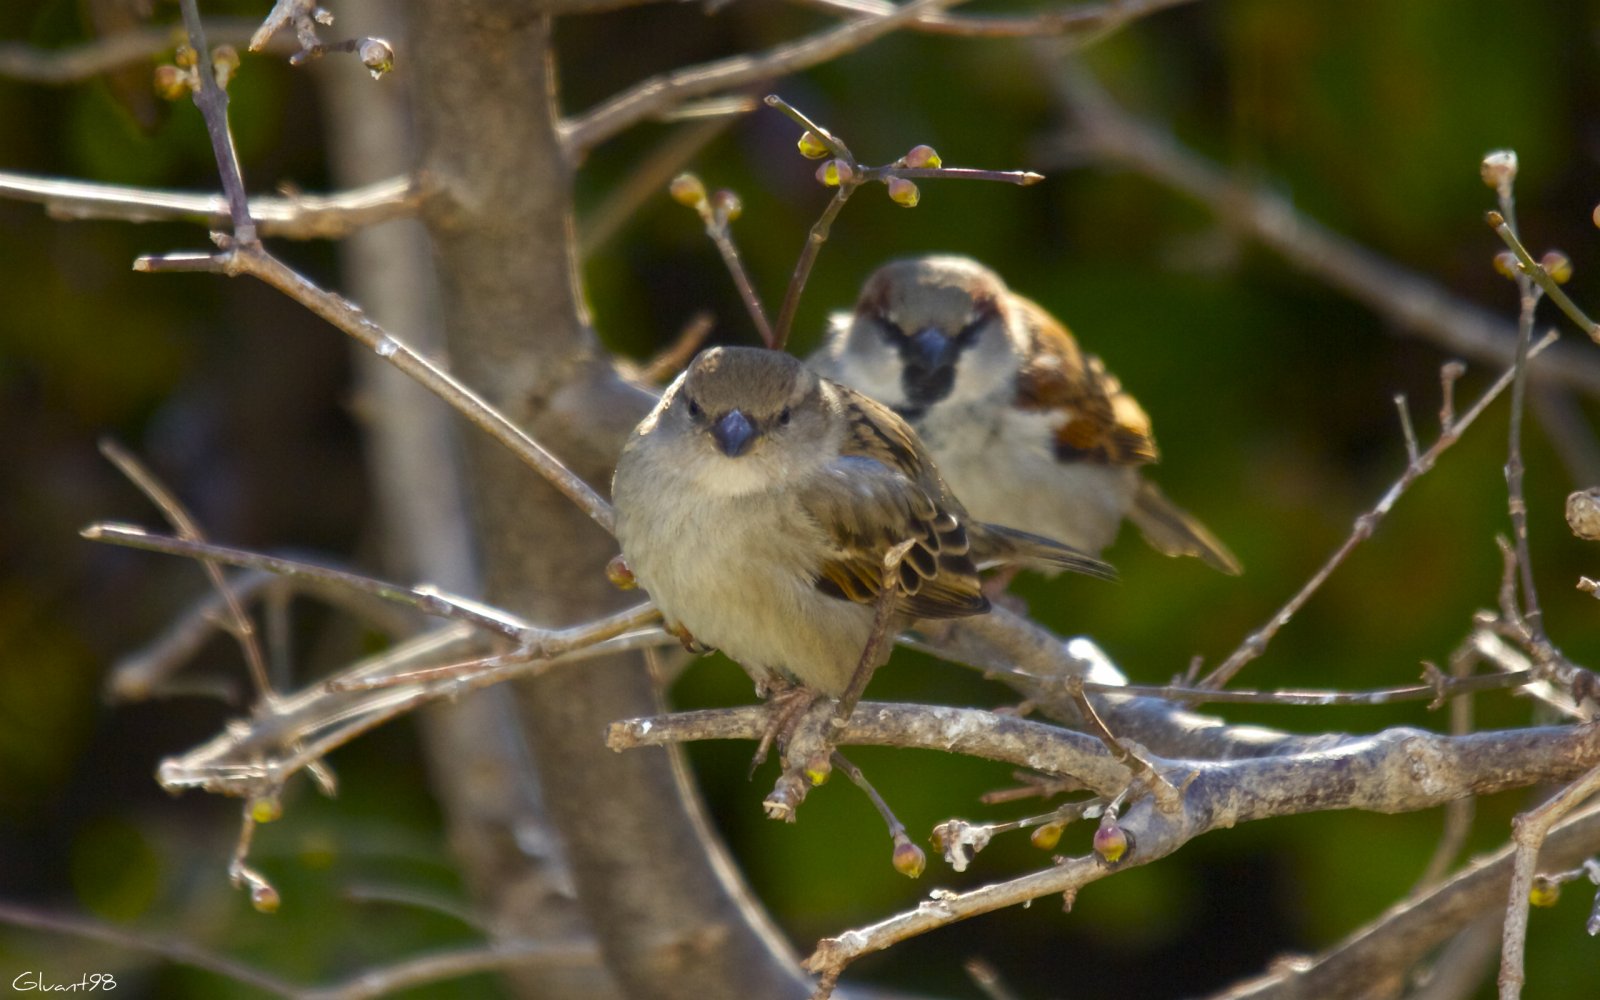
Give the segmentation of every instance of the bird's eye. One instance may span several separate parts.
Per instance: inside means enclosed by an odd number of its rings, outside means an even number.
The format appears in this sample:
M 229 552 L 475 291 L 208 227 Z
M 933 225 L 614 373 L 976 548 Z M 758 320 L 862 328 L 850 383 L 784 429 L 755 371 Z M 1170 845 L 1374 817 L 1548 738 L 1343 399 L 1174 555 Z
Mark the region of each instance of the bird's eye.
M 907 339 L 905 334 L 901 327 L 894 323 L 883 317 L 879 317 L 879 323 L 886 339 L 891 343 L 898 343 Z
M 694 400 L 691 397 L 688 402 L 688 411 L 691 417 L 695 419 L 700 419 L 703 415 L 703 411 L 699 404 Z
M 789 424 L 791 417 L 791 411 L 789 407 L 785 407 L 780 413 L 778 418 L 778 422 L 781 426 L 785 426 Z
M 956 338 L 962 345 L 970 345 L 975 342 L 988 317 L 984 315 L 974 319 L 961 329 Z

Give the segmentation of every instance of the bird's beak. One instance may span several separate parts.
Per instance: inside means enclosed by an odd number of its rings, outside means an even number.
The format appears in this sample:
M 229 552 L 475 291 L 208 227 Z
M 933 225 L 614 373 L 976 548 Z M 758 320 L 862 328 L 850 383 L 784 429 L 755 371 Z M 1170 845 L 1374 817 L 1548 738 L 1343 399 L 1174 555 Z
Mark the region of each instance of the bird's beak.
M 755 428 L 740 410 L 733 409 L 716 421 L 712 428 L 712 435 L 720 451 L 728 457 L 737 457 L 746 451 L 750 443 L 756 436 Z
M 919 406 L 931 405 L 945 398 L 951 391 L 954 381 L 954 365 L 960 349 L 956 341 L 936 329 L 928 328 L 915 333 L 902 347 L 902 357 L 905 363 L 902 375 L 903 388 L 910 402 Z
M 927 328 L 915 334 L 910 340 L 910 356 L 908 360 L 912 366 L 930 374 L 952 367 L 958 353 L 955 341 L 935 328 Z

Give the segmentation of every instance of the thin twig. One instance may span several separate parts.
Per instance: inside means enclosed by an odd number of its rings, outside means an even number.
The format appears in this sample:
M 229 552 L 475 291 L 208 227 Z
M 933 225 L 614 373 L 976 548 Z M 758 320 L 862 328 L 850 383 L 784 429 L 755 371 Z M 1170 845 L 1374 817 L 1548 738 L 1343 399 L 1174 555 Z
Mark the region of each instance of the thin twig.
M 1534 581 L 1528 535 L 1528 511 L 1524 489 L 1525 467 L 1522 456 L 1522 424 L 1526 408 L 1527 362 L 1541 286 L 1536 285 L 1527 269 L 1521 268 L 1514 272 L 1519 301 L 1518 335 L 1510 409 L 1507 457 L 1504 473 L 1507 484 L 1509 515 L 1521 579 L 1524 617 L 1535 638 L 1543 637 L 1542 615 Z M 1502 217 L 1500 226 L 1515 239 L 1517 234 L 1513 185 L 1515 173 L 1515 169 L 1499 171 L 1496 192 Z
M 770 80 L 837 58 L 906 25 L 921 15 L 955 5 L 963 0 L 912 0 L 882 17 L 862 19 L 834 27 L 797 41 L 785 43 L 758 54 L 743 54 L 714 62 L 682 68 L 644 81 L 561 124 L 560 134 L 564 152 L 570 162 L 577 162 L 591 149 L 642 120 L 661 114 L 666 109 L 694 97 L 731 90 Z
M 197 522 L 177 498 L 129 451 L 107 437 L 99 442 L 100 452 L 155 505 L 183 540 L 205 544 L 206 539 Z M 221 597 L 225 610 L 224 629 L 238 642 L 258 698 L 272 698 L 273 691 L 262 650 L 253 621 L 245 612 L 241 601 L 230 585 L 221 567 L 211 560 L 201 559 L 201 565 L 215 591 Z
M 647 362 L 640 372 L 647 381 L 658 383 L 669 381 L 689 363 L 714 328 L 714 319 L 711 313 L 702 311 L 695 314 L 683 328 L 673 343 Z
M 228 96 L 216 80 L 211 61 L 211 53 L 199 15 L 196 0 L 179 0 L 190 45 L 196 52 L 200 86 L 192 96 L 203 117 L 211 143 L 225 197 L 228 202 L 234 238 L 239 244 L 246 247 L 259 244 L 258 234 L 249 207 L 245 185 L 227 118 Z
M 1517 257 L 1521 273 L 1531 278 L 1581 330 L 1596 342 L 1600 342 L 1600 325 L 1591 320 L 1570 298 L 1539 261 L 1535 260 L 1517 236 L 1501 212 L 1489 211 L 1486 215 L 1486 221 Z
M 1388 321 L 1393 332 L 1418 334 L 1451 353 L 1510 366 L 1515 355 L 1515 330 L 1498 316 L 1459 299 L 1433 281 L 1375 253 L 1303 215 L 1292 200 L 1264 184 L 1244 182 L 1180 144 L 1169 132 L 1132 116 L 1114 104 L 1097 82 L 1080 66 L 1062 58 L 1048 45 L 1035 46 L 1046 77 L 1078 128 L 1066 135 L 1060 162 L 1082 163 L 1085 151 L 1098 161 L 1129 169 L 1200 203 L 1231 229 L 1254 238 L 1295 267 L 1360 302 Z M 1600 359 L 1562 344 L 1534 365 L 1530 373 L 1537 379 L 1559 382 L 1593 397 L 1600 396 Z
M 1469 798 L 1463 798 L 1446 804 L 1444 827 L 1439 842 L 1417 882 L 1417 888 L 1427 887 L 1441 880 L 1459 855 L 1470 833 L 1475 811 L 1475 801 Z M 1450 676 L 1434 671 L 1440 679 L 1458 682 L 1468 678 L 1480 657 L 1474 644 L 1465 640 L 1449 656 Z M 1450 732 L 1454 735 L 1463 735 L 1472 729 L 1473 703 L 1469 697 L 1455 696 L 1450 699 Z M 1531 677 L 1531 672 L 1521 672 L 1522 677 Z M 1507 677 L 1513 674 L 1487 675 Z
M 129 66 L 149 62 L 158 55 L 170 52 L 185 37 L 181 25 L 166 24 L 150 26 L 115 34 L 108 34 L 80 44 L 57 49 L 43 49 L 18 42 L 0 42 L 0 77 L 42 85 L 66 85 L 76 83 Z M 204 21 L 209 36 L 226 44 L 243 45 L 249 38 L 256 23 L 249 18 L 211 17 Z
M 132 525 L 101 522 L 89 526 L 79 534 L 87 540 L 104 542 L 155 552 L 269 572 L 287 577 L 322 581 L 412 607 L 427 615 L 466 622 L 514 640 L 519 639 L 531 626 L 515 617 L 431 588 L 403 586 L 316 564 L 149 532 Z
M 1600 791 L 1600 767 L 1595 767 L 1539 807 L 1517 816 L 1513 823 L 1514 852 L 1512 874 L 1508 895 L 1507 912 L 1502 942 L 1502 960 L 1498 980 L 1500 1000 L 1518 1000 L 1525 979 L 1524 958 L 1529 902 L 1540 849 L 1552 826 Z
M 182 966 L 204 970 L 271 995 L 300 1000 L 365 1000 L 477 973 L 518 966 L 563 965 L 594 961 L 597 947 L 589 942 L 575 943 L 500 941 L 491 946 L 478 946 L 437 952 L 396 964 L 366 970 L 344 983 L 309 988 L 298 986 L 262 970 L 198 947 L 185 937 L 158 937 L 79 917 L 48 913 L 8 903 L 0 903 L 0 923 L 99 942 L 139 953 L 152 955 Z
M 614 534 L 615 514 L 608 502 L 536 441 L 513 424 L 464 384 L 390 334 L 342 297 L 319 288 L 260 247 L 237 246 L 223 236 L 221 253 L 214 255 L 181 254 L 139 257 L 133 266 L 136 271 L 197 271 L 229 275 L 250 274 L 283 292 L 364 345 L 436 395 L 542 475 L 606 531 Z
M 66 220 L 110 219 L 135 223 L 177 220 L 218 228 L 229 220 L 229 206 L 225 196 L 168 191 L 40 177 L 0 171 L 0 196 L 42 204 L 51 218 Z M 427 196 L 420 178 L 396 177 L 346 191 L 325 195 L 294 193 L 277 196 L 260 196 L 249 199 L 249 210 L 261 235 L 295 239 L 338 239 L 383 222 L 418 215 Z
M 710 143 L 723 133 L 736 118 L 724 115 L 696 122 L 679 129 L 644 156 L 621 182 L 609 191 L 593 212 L 579 222 L 580 254 L 586 258 L 591 257 L 621 230 L 627 221 L 652 198 L 658 197 L 663 187 Z
M 1200 682 L 1201 687 L 1222 687 L 1249 662 L 1262 654 L 1271 640 L 1291 619 L 1358 545 L 1372 535 L 1378 525 L 1414 481 L 1431 469 L 1441 454 L 1457 441 L 1461 435 L 1494 400 L 1511 385 L 1517 371 L 1513 369 L 1506 372 L 1450 427 L 1442 430 L 1433 444 L 1414 461 L 1408 463 L 1404 471 L 1371 509 L 1356 519 L 1352 532 L 1341 545 L 1290 600 L 1261 628 L 1247 637 L 1215 670 Z M 1555 341 L 1554 335 L 1547 335 L 1529 350 L 1529 357 L 1535 356 Z
M 1082 678 L 1070 675 L 1066 680 L 1066 691 L 1076 704 L 1089 732 L 1101 741 L 1111 751 L 1112 757 L 1131 770 L 1135 782 L 1142 782 L 1147 785 L 1163 812 L 1175 812 L 1181 808 L 1181 797 L 1179 792 L 1146 757 L 1141 749 L 1117 738 L 1108 728 L 1086 695 Z
M 937 13 L 925 14 L 911 23 L 910 29 L 921 32 L 962 37 L 1007 38 L 1058 36 L 1098 40 L 1134 20 L 1193 0 L 1114 0 L 1098 4 L 1077 4 L 1066 8 L 1013 16 L 966 16 Z M 885 16 L 896 8 L 887 0 L 798 0 L 805 5 L 849 15 Z

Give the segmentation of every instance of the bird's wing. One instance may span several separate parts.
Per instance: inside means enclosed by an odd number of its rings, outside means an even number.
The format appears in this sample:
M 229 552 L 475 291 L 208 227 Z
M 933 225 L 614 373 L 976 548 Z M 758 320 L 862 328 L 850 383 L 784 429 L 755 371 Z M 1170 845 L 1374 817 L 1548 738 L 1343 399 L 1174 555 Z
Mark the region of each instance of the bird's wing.
M 1059 414 L 1051 444 L 1057 459 L 1064 462 L 1087 462 L 1118 466 L 1141 465 L 1157 461 L 1158 455 L 1148 416 L 1097 357 L 1084 355 L 1067 329 L 1037 304 L 1019 296 L 1014 299 L 1015 318 L 1025 326 L 1031 342 L 1026 361 L 1018 373 L 1016 405 L 1021 409 Z

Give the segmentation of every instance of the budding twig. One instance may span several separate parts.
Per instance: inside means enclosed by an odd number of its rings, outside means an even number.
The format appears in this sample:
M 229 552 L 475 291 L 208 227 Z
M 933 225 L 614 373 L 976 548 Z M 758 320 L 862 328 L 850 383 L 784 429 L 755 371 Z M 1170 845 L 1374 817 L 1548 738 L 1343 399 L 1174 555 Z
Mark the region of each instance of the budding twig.
M 1519 369 L 1515 366 L 1503 374 L 1458 420 L 1442 430 L 1435 442 L 1414 461 L 1409 462 L 1403 472 L 1371 509 L 1357 518 L 1350 535 L 1294 596 L 1261 628 L 1247 637 L 1214 671 L 1199 682 L 1200 687 L 1221 687 L 1251 661 L 1263 654 L 1271 640 L 1292 618 L 1360 543 L 1370 537 L 1378 525 L 1413 482 L 1432 468 L 1440 455 L 1458 440 L 1460 436 L 1514 380 Z M 1528 358 L 1536 356 L 1558 338 L 1550 333 L 1529 347 Z

